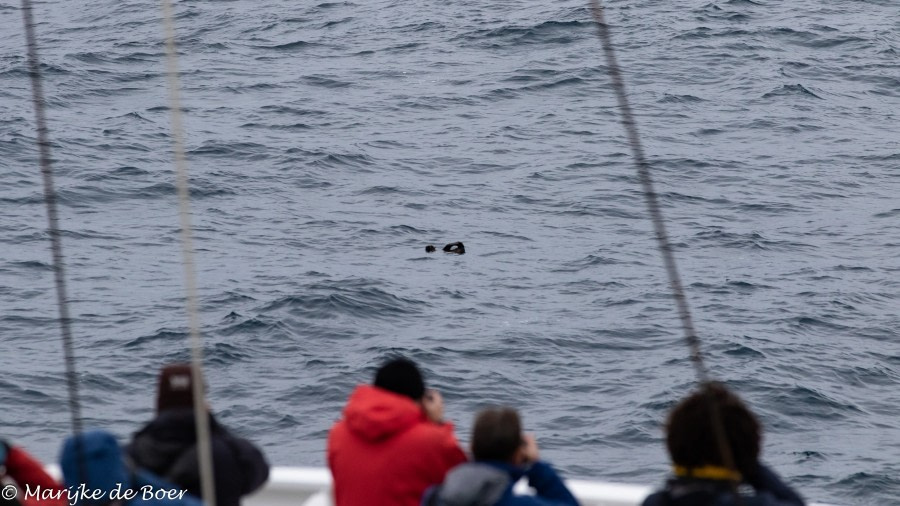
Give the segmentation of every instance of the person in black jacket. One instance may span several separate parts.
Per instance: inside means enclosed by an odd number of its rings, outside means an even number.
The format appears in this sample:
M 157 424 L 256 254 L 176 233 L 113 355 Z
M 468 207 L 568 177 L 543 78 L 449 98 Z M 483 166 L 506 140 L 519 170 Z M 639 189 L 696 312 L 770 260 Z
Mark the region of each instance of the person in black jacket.
M 192 375 L 190 365 L 177 364 L 166 367 L 160 372 L 157 400 L 157 417 L 133 436 L 128 452 L 134 463 L 183 488 L 196 497 L 202 497 L 195 423 L 193 408 Z M 260 450 L 248 441 L 232 434 L 213 417 L 208 411 L 215 485 L 216 506 L 239 506 L 241 497 L 259 488 L 268 478 L 269 466 Z
M 674 475 L 661 490 L 644 499 L 643 506 L 804 506 L 804 500 L 773 472 L 759 461 L 761 442 L 761 428 L 757 419 L 738 397 L 721 384 L 709 383 L 679 403 L 669 415 L 666 430 L 667 447 L 674 466 Z M 722 439 L 727 440 L 727 448 L 721 448 L 718 442 Z

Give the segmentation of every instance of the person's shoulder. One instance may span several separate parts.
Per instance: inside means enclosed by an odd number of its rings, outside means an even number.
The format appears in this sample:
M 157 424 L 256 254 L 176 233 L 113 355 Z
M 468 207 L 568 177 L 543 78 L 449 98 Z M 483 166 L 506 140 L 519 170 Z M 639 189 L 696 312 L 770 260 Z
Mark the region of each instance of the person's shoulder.
M 424 442 L 443 443 L 449 440 L 456 441 L 453 423 L 449 422 L 437 423 L 424 419 L 417 421 L 414 425 L 412 425 L 407 432 L 409 438 Z
M 160 440 L 182 440 L 195 439 L 194 434 L 196 423 L 191 409 L 172 409 L 159 413 L 134 434 L 132 439 L 145 438 Z M 212 422 L 210 427 L 214 433 L 216 431 L 215 422 Z
M 40 485 L 53 488 L 61 488 L 60 484 L 46 472 L 40 461 L 35 457 L 28 453 L 21 447 L 10 445 L 4 443 L 6 451 L 5 461 L 4 464 L 7 475 L 17 482 L 20 486 L 27 485 Z
M 738 506 L 802 506 L 804 503 L 799 498 L 795 501 L 784 498 L 779 498 L 768 492 L 765 491 L 757 494 L 755 496 L 747 498 L 742 498 L 741 505 Z
M 415 425 L 399 436 L 399 444 L 403 447 L 408 448 L 421 456 L 430 455 L 449 467 L 466 461 L 466 457 L 455 436 L 452 423 L 436 424 L 425 420 Z
M 233 433 L 222 427 L 222 431 L 213 434 L 212 438 L 215 452 L 226 452 L 235 458 L 240 460 L 247 459 L 258 460 L 262 458 L 261 451 L 259 447 L 249 440 Z
M 657 491 L 652 493 L 643 500 L 640 506 L 658 506 L 666 504 L 664 491 Z
M 270 466 L 261 449 L 249 440 L 238 436 L 224 429 L 223 431 L 213 436 L 213 459 L 217 463 L 215 467 L 216 479 L 235 480 L 227 488 L 238 485 L 239 495 L 248 494 L 260 486 L 268 479 Z
M 330 447 L 336 443 L 346 439 L 349 435 L 349 429 L 344 419 L 340 419 L 333 423 L 333 424 L 329 430 L 327 438 L 327 446 Z
M 494 506 L 560 506 L 569 503 L 565 503 L 558 501 L 540 497 L 535 495 L 518 495 L 511 492 L 513 491 L 507 491 L 504 495 Z

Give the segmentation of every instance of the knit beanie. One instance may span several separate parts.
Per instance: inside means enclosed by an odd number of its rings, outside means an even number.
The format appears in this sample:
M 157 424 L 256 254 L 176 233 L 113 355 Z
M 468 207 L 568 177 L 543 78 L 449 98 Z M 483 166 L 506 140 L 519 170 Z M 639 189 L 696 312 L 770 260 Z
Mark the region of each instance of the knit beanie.
M 176 409 L 193 408 L 194 404 L 192 368 L 187 364 L 175 364 L 163 368 L 160 374 L 159 378 L 157 398 L 157 413 L 172 409 Z

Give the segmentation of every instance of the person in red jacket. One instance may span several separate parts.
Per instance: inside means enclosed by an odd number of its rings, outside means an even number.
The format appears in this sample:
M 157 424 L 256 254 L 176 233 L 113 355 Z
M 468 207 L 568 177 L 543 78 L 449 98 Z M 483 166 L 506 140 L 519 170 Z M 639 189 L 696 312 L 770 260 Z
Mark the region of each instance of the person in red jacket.
M 333 477 L 335 506 L 418 506 L 427 487 L 442 482 L 449 469 L 467 460 L 455 437 L 452 423 L 443 421 L 443 401 L 438 391 L 426 390 L 421 374 L 415 363 L 400 357 L 389 362 L 378 370 L 373 385 L 360 385 L 352 393 L 343 412 L 343 418 L 332 427 L 328 440 L 327 458 Z
M 22 449 L 11 445 L 5 441 L 0 441 L 0 478 L 5 477 L 11 478 L 19 489 L 15 497 L 8 497 L 4 489 L 3 499 L 4 504 L 20 504 L 24 506 L 67 506 L 67 494 L 63 487 L 47 473 L 41 463 Z

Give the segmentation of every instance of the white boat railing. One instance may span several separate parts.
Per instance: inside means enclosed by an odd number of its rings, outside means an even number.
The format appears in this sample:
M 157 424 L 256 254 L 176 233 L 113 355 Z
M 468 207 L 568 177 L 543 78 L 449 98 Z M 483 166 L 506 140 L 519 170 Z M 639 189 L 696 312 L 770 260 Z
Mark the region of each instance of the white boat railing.
M 329 470 L 324 468 L 294 467 L 272 467 L 269 480 L 261 490 L 243 500 L 243 506 L 332 506 L 331 490 L 332 480 Z M 567 485 L 583 506 L 639 506 L 643 500 L 654 488 L 646 486 L 603 482 L 584 480 L 566 480 Z M 528 488 L 524 481 L 516 485 L 523 493 Z M 808 506 L 829 506 L 824 504 L 811 504 Z
M 268 481 L 260 490 L 242 500 L 242 506 L 334 506 L 331 494 L 332 478 L 329 470 L 325 468 L 303 467 L 279 467 L 271 467 Z M 639 485 L 572 479 L 565 482 L 582 506 L 640 506 L 644 498 L 653 491 L 653 487 Z M 60 478 L 59 466 L 51 465 L 46 467 L 50 474 L 56 478 Z M 517 484 L 516 490 L 520 493 L 527 493 L 528 487 L 524 480 Z M 822 503 L 811 503 L 807 506 L 830 506 Z

